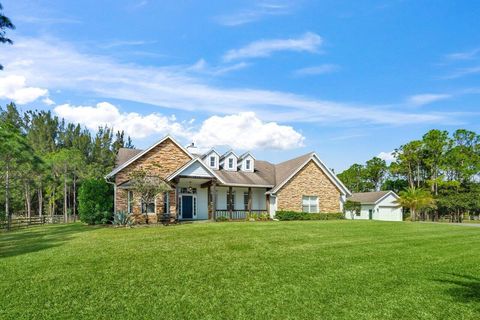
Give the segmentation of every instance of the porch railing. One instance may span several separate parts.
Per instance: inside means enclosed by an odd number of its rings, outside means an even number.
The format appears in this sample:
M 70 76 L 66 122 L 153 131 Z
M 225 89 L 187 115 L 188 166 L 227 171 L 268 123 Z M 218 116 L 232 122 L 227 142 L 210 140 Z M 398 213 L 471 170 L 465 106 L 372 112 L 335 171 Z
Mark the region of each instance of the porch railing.
M 244 220 L 249 216 L 253 215 L 257 217 L 259 217 L 263 214 L 267 214 L 267 210 L 236 210 L 238 209 L 232 210 L 222 210 L 224 209 L 218 210 L 218 208 L 215 212 L 215 218 L 224 217 L 225 217 L 232 220 Z

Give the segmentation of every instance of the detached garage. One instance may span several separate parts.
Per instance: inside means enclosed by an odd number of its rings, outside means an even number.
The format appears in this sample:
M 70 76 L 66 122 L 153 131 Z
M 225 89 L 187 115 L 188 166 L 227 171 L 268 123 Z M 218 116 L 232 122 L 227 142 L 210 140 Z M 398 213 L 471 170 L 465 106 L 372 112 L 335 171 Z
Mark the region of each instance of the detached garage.
M 375 192 L 353 193 L 351 197 L 347 198 L 347 200 L 360 203 L 362 209 L 358 212 L 348 211 L 344 214 L 346 219 L 365 220 L 401 221 L 403 220 L 402 208 L 396 201 L 399 197 L 395 192 L 391 191 L 378 191 L 380 192 Z

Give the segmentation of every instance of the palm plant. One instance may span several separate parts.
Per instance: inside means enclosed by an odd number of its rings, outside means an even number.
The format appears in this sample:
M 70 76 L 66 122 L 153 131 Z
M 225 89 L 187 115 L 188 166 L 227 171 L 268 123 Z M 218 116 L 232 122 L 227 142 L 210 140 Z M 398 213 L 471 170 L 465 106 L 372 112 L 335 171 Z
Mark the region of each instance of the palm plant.
M 410 209 L 412 221 L 415 221 L 416 213 L 420 210 L 427 208 L 431 208 L 435 206 L 435 200 L 432 196 L 430 192 L 423 189 L 412 187 L 410 187 L 405 190 L 399 193 L 400 198 L 396 202 L 402 206 Z

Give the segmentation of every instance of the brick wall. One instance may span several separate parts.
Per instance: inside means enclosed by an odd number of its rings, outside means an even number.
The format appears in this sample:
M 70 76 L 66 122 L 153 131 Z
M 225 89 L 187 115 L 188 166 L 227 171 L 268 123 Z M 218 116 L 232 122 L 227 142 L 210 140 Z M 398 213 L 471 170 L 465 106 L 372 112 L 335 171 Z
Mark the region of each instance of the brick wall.
M 170 139 L 167 139 L 158 145 L 128 166 L 115 175 L 115 180 L 116 186 L 130 179 L 130 174 L 136 170 L 142 169 L 148 172 L 149 174 L 163 178 L 167 177 L 192 159 L 179 147 Z M 117 189 L 116 200 L 116 211 L 126 211 L 128 199 L 127 190 Z M 170 204 L 171 212 L 175 213 L 176 202 L 175 191 L 170 191 Z M 140 202 L 137 194 L 134 197 L 134 213 L 140 212 Z M 163 197 L 159 196 L 157 200 L 157 213 L 163 212 Z
M 341 193 L 338 189 L 315 162 L 312 160 L 303 168 L 288 182 L 277 192 L 277 210 L 302 211 L 302 196 L 317 196 L 319 201 L 319 212 L 340 212 L 340 197 Z

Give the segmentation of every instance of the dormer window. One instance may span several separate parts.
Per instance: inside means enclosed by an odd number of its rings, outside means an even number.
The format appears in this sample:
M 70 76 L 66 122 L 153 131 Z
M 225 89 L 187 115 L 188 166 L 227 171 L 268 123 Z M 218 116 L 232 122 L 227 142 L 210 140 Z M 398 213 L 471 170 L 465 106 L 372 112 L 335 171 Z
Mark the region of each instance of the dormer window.
M 210 156 L 210 167 L 215 168 L 216 166 L 216 157 L 214 156 Z
M 248 152 L 247 152 L 240 157 L 240 162 L 241 160 L 239 167 L 242 171 L 249 172 L 254 172 L 254 164 L 255 158 Z
M 234 160 L 233 158 L 229 158 L 228 161 L 228 165 L 229 169 L 233 169 L 234 165 L 233 162 L 234 164 Z

